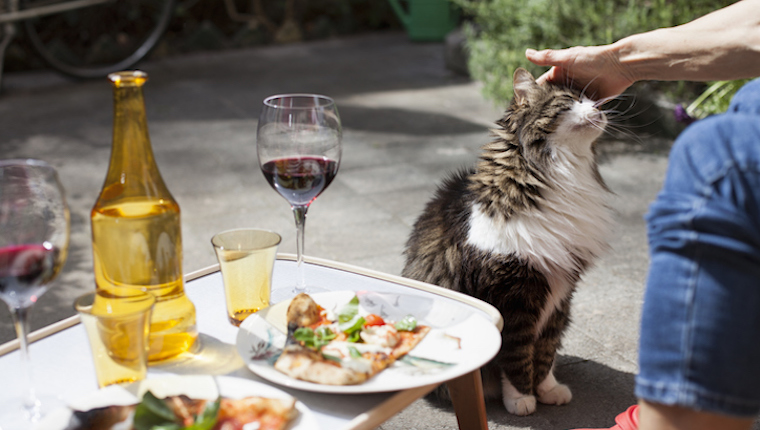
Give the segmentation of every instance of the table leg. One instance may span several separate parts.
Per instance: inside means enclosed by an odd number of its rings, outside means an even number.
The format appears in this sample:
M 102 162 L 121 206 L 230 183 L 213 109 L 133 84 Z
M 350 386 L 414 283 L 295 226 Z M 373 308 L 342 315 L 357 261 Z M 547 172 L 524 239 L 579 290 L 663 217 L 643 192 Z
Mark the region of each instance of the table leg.
M 487 430 L 488 428 L 482 382 L 479 368 L 471 372 L 447 382 L 448 387 L 460 430 Z

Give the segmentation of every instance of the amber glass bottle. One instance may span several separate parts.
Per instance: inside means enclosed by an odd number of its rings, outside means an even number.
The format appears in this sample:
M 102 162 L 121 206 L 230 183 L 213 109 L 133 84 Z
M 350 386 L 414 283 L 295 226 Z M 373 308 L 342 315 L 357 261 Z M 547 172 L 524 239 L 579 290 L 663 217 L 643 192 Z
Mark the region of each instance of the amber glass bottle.
M 94 269 L 97 289 L 112 289 L 119 287 L 137 287 L 153 293 L 157 299 L 151 319 L 149 362 L 157 362 L 172 358 L 191 349 L 197 337 L 195 307 L 185 294 L 183 281 L 180 209 L 164 183 L 154 159 L 148 131 L 142 87 L 148 76 L 140 70 L 110 74 L 114 97 L 114 116 L 112 149 L 108 173 L 99 197 L 91 212 Z

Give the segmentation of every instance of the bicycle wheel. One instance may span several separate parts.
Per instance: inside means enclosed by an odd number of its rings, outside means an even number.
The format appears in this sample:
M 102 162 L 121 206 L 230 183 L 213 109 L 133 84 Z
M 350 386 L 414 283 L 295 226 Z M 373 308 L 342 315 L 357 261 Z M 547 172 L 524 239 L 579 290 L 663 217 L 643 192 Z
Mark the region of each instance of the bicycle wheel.
M 24 25 L 25 32 L 31 43 L 46 63 L 64 74 L 80 78 L 99 78 L 113 72 L 128 69 L 142 59 L 154 48 L 166 29 L 174 11 L 175 0 L 114 0 L 95 6 L 90 6 L 46 16 L 25 20 Z M 68 0 L 21 0 L 21 8 L 24 10 L 39 6 L 66 2 Z

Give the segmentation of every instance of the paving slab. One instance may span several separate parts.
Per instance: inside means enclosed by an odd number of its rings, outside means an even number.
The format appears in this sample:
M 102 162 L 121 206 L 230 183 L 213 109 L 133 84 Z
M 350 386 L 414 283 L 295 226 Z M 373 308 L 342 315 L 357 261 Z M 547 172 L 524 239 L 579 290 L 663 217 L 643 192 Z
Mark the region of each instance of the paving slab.
M 318 42 L 189 55 L 147 62 L 139 66 L 151 77 L 144 88 L 151 139 L 162 176 L 182 208 L 185 273 L 217 263 L 209 239 L 218 231 L 240 227 L 263 227 L 283 234 L 282 252 L 295 252 L 295 230 L 288 204 L 270 189 L 257 167 L 255 151 L 256 119 L 264 96 L 287 92 L 319 92 L 336 98 L 344 126 L 344 155 L 339 174 L 328 190 L 311 207 L 306 228 L 306 254 L 399 275 L 403 265 L 401 253 L 412 224 L 442 177 L 477 160 L 478 148 L 490 139 L 488 131 L 502 110 L 483 98 L 479 84 L 445 69 L 442 43 L 410 43 L 402 33 L 382 33 Z M 645 228 L 642 217 L 661 184 L 666 165 L 666 151 L 652 153 L 636 149 L 646 145 L 612 141 L 601 145 L 616 149 L 606 152 L 599 169 L 616 196 L 617 223 L 611 251 L 583 278 L 574 302 L 573 320 L 558 361 L 557 376 L 573 388 L 574 400 L 562 407 L 540 405 L 534 416 L 511 417 L 498 402 L 487 404 L 490 429 L 555 429 L 611 426 L 615 415 L 632 404 L 640 312 L 647 261 Z M 48 71 L 6 74 L 0 100 L 0 158 L 26 157 L 43 158 L 59 169 L 72 211 L 71 248 L 64 271 L 32 311 L 33 330 L 73 314 L 72 301 L 78 294 L 93 289 L 89 213 L 105 178 L 111 146 L 112 106 L 110 83 L 104 80 L 70 81 Z M 457 424 L 452 409 L 422 399 L 380 427 L 384 429 L 455 429 Z M 7 310 L 0 307 L 0 343 L 16 338 Z M 89 351 L 82 351 L 82 359 L 89 359 Z

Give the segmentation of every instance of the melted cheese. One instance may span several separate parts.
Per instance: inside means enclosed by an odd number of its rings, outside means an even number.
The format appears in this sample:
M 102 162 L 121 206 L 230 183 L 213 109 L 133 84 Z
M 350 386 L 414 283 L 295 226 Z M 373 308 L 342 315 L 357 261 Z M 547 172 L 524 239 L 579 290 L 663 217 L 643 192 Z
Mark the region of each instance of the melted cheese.
M 387 323 L 386 325 L 365 327 L 360 334 L 361 339 L 366 343 L 377 345 L 387 348 L 394 348 L 398 343 L 399 339 L 399 335 L 395 327 Z
M 349 350 L 350 347 L 354 347 L 358 351 L 363 354 L 367 352 L 374 353 L 382 353 L 389 354 L 392 349 L 383 347 L 379 345 L 360 343 L 356 343 L 340 341 L 335 341 L 323 347 L 321 351 L 325 355 L 339 359 L 342 367 L 364 373 L 372 371 L 372 362 L 368 359 L 356 357 L 352 357 Z
M 350 358 L 349 347 L 353 347 L 363 354 L 367 352 L 374 353 L 382 353 L 389 354 L 392 350 L 391 348 L 376 344 L 356 343 L 341 341 L 334 341 L 322 348 L 322 353 L 325 354 L 342 359 Z

